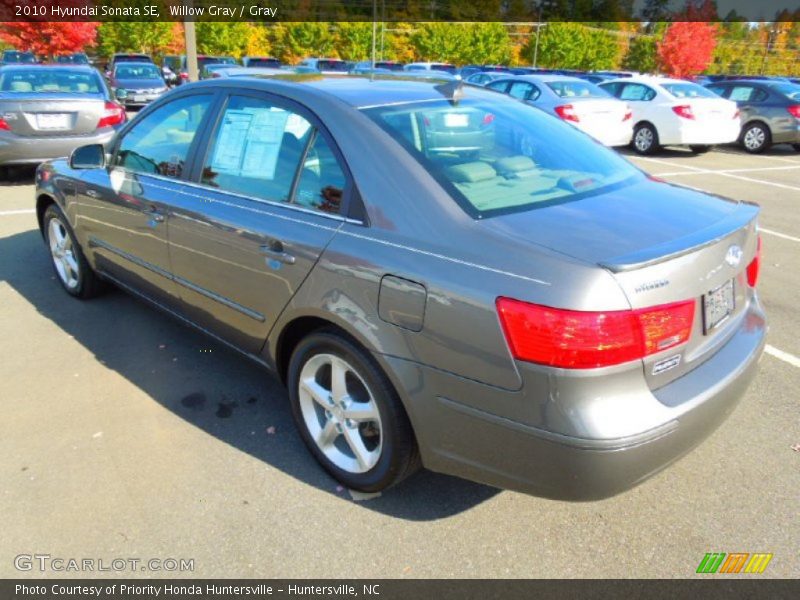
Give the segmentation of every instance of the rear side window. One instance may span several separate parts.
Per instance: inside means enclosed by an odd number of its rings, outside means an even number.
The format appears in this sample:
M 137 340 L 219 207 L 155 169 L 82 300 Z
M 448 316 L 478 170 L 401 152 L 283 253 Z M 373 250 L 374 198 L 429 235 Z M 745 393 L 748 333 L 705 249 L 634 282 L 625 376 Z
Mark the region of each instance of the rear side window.
M 599 87 L 614 96 L 619 97 L 622 84 L 614 82 L 616 83 L 608 83 L 599 85 Z
M 618 97 L 622 100 L 631 101 L 650 101 L 655 97 L 656 93 L 654 90 L 644 85 L 635 83 L 626 83 Z
M 115 160 L 115 164 L 126 169 L 134 172 L 178 178 L 182 175 L 185 163 L 192 143 L 211 101 L 211 95 L 196 95 L 181 98 L 162 106 L 139 121 L 126 133 L 121 142 Z
M 201 182 L 218 189 L 276 202 L 293 202 L 299 205 L 328 212 L 339 213 L 346 178 L 334 154 L 324 138 L 303 116 L 263 99 L 244 96 L 231 96 L 211 143 L 204 165 Z
M 721 97 L 726 97 L 726 93 L 728 89 L 728 88 L 724 86 L 714 85 L 712 86 L 708 86 L 707 90 L 708 89 L 715 94 Z
M 508 81 L 496 81 L 489 83 L 486 87 L 489 89 L 502 92 L 506 91 L 508 85 Z
M 731 100 L 741 102 L 758 102 L 766 100 L 768 96 L 766 92 L 759 88 L 747 85 L 737 85 L 732 88 L 729 98 Z
M 526 82 L 515 82 L 511 84 L 508 93 L 509 95 L 520 100 L 536 100 L 539 96 L 541 92 L 536 86 Z

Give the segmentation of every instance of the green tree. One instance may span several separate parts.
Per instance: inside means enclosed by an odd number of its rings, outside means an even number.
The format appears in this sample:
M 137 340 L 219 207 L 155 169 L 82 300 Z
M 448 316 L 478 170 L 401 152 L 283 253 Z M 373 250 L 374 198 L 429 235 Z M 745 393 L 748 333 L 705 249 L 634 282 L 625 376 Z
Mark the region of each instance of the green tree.
M 627 70 L 637 71 L 643 73 L 654 73 L 657 69 L 657 38 L 649 36 L 640 36 L 632 39 L 622 63 L 622 67 Z
M 568 22 L 551 22 L 542 30 L 538 52 L 538 66 L 591 70 L 614 69 L 619 67 L 622 51 L 622 38 L 613 32 L 590 28 L 578 23 Z M 531 35 L 521 51 L 522 61 L 531 60 L 534 53 L 535 35 Z
M 196 26 L 197 52 L 201 54 L 218 55 L 228 55 L 239 58 L 246 53 L 250 36 L 252 25 L 245 22 L 225 22 L 197 21 Z
M 366 60 L 371 56 L 372 42 L 372 34 L 373 30 L 372 23 L 360 22 L 338 22 L 334 33 L 336 50 L 340 58 L 347 60 Z
M 330 29 L 330 22 L 294 22 L 282 23 L 272 28 L 272 42 L 275 53 L 284 63 L 293 64 L 305 57 L 312 56 L 331 56 L 335 49 L 335 38 Z
M 154 21 L 150 22 L 103 22 L 98 29 L 98 51 L 103 56 L 109 56 L 118 52 L 139 52 L 156 55 L 165 53 L 167 48 L 174 42 L 174 30 L 173 23 L 165 21 Z

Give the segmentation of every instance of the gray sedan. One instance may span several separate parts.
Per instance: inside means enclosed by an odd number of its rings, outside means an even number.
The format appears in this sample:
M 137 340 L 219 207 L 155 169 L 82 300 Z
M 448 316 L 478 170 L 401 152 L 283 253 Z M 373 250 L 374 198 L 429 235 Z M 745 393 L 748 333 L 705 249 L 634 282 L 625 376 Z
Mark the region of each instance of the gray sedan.
M 161 70 L 151 62 L 121 62 L 114 67 L 109 80 L 110 86 L 118 101 L 128 107 L 141 107 L 153 101 L 167 91 L 168 87 Z
M 732 411 L 755 371 L 767 328 L 756 290 L 759 268 L 758 207 L 655 181 L 573 128 L 525 104 L 486 90 L 456 83 L 318 76 L 218 79 L 182 87 L 147 108 L 121 131 L 107 150 L 91 144 L 37 170 L 35 209 L 60 286 L 74 298 L 89 299 L 111 282 L 260 363 L 286 384 L 297 427 L 310 452 L 333 477 L 352 489 L 375 493 L 401 481 L 422 466 L 433 470 L 554 498 L 589 499 L 614 495 L 642 481 L 696 446 Z
M 103 144 L 111 140 L 116 130 L 126 119 L 124 110 L 113 101 L 101 76 L 94 68 L 75 65 L 64 66 L 16 65 L 0 67 L 0 166 L 35 164 L 58 157 L 67 157 L 76 147 L 90 143 Z
M 762 80 L 748 80 L 730 81 L 726 80 L 707 85 L 708 89 L 729 100 L 736 102 L 741 112 L 742 127 L 739 142 L 746 151 L 752 153 L 762 153 L 774 144 L 789 143 L 800 153 L 800 86 L 786 81 Z

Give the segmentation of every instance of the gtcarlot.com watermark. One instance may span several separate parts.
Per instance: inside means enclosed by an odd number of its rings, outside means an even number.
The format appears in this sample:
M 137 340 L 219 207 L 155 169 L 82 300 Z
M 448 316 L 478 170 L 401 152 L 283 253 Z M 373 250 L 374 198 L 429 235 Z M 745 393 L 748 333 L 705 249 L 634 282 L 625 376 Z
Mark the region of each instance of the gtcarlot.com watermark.
M 146 559 L 133 557 L 121 558 L 92 558 L 58 557 L 47 554 L 19 554 L 14 559 L 14 566 L 18 571 L 49 572 L 101 572 L 110 573 L 133 572 L 194 572 L 194 559 L 178 558 L 150 558 Z

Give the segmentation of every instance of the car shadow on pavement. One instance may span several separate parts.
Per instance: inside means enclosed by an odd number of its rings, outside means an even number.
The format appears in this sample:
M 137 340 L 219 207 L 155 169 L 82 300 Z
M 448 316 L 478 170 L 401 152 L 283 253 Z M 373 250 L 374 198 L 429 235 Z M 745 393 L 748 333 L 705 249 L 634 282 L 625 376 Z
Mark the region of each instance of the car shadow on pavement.
M 354 498 L 325 473 L 306 449 L 294 426 L 285 389 L 269 372 L 174 319 L 115 289 L 91 301 L 83 302 L 70 298 L 57 283 L 39 232 L 30 230 L 0 239 L 0 282 L 6 282 L 38 311 L 91 352 L 100 364 L 117 372 L 167 409 L 198 428 L 307 484 L 351 502 Z M 500 493 L 497 489 L 448 476 L 423 471 L 380 496 L 360 501 L 359 506 L 397 518 L 418 521 L 442 519 L 465 511 Z
M 6 187 L 29 186 L 34 183 L 36 168 L 35 166 L 14 166 L 10 167 L 0 167 L 0 187 Z

